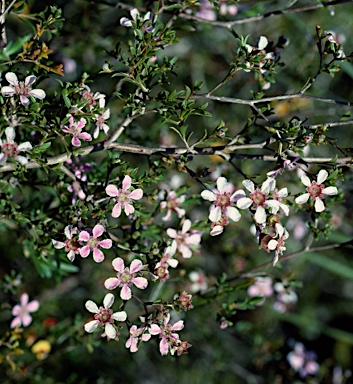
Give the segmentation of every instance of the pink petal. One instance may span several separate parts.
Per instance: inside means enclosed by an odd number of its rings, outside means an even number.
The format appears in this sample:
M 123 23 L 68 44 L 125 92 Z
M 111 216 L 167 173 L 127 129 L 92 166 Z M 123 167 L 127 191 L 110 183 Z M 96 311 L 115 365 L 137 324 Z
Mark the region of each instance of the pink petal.
M 22 320 L 21 318 L 23 326 L 26 327 L 32 322 L 32 317 L 28 314 L 23 314 L 22 316 Z
M 143 195 L 143 190 L 139 188 L 131 192 L 129 197 L 132 199 L 137 200 L 141 199 Z
M 126 175 L 123 180 L 122 187 L 123 190 L 128 190 L 131 186 L 131 182 L 132 180 L 130 176 L 128 175 Z
M 21 304 L 22 307 L 26 307 L 27 303 L 28 303 L 29 297 L 27 293 L 23 293 L 21 296 L 20 300 Z
M 166 232 L 168 236 L 172 238 L 176 238 L 177 237 L 177 233 L 175 229 L 169 228 L 168 228 Z
M 102 225 L 98 224 L 96 225 L 94 226 L 96 227 L 94 227 L 92 232 L 94 237 L 96 238 L 101 236 L 104 232 L 104 227 Z
M 124 210 L 126 215 L 128 215 L 134 213 L 135 209 L 134 208 L 131 204 L 127 203 L 125 203 L 124 206 Z
M 119 201 L 114 207 L 112 211 L 112 217 L 116 218 L 120 216 L 121 214 L 121 204 Z
M 128 346 L 126 344 L 127 349 L 128 348 L 130 347 L 130 351 L 134 353 L 135 352 L 138 350 L 137 343 L 138 339 L 136 338 L 132 338 L 132 337 L 128 340 L 130 340 L 130 346 Z
M 116 186 L 111 184 L 106 187 L 106 192 L 109 196 L 114 197 L 115 197 L 119 195 L 119 192 Z
M 105 249 L 108 249 L 112 247 L 112 240 L 110 239 L 106 239 L 104 240 L 103 240 L 99 242 L 99 246 Z
M 143 267 L 141 260 L 136 259 L 132 261 L 130 267 L 130 273 L 136 273 L 142 269 Z
M 118 257 L 119 258 L 115 258 L 112 262 L 113 268 L 118 272 L 123 273 L 124 269 L 124 262 L 122 258 Z
M 183 329 L 184 327 L 184 322 L 185 321 L 181 320 L 179 321 L 172 326 L 172 330 L 175 331 L 179 331 Z
M 131 290 L 125 283 L 122 288 L 120 293 L 120 297 L 124 300 L 128 300 L 131 299 L 132 295 Z
M 120 284 L 120 280 L 117 278 L 107 278 L 109 279 L 105 280 L 104 285 L 106 289 L 112 290 L 119 286 Z
M 188 218 L 187 220 L 185 220 L 183 225 L 182 228 L 182 233 L 184 234 L 189 231 L 189 230 L 191 227 L 191 222 Z
M 99 263 L 103 261 L 104 260 L 104 256 L 103 252 L 99 249 L 98 248 L 94 248 L 93 251 L 93 258 L 95 262 Z
M 89 233 L 86 231 L 81 231 L 79 235 L 79 240 L 82 241 L 88 242 L 91 237 Z
M 92 137 L 89 133 L 85 132 L 82 133 L 81 134 L 80 132 L 79 137 L 82 139 L 86 141 L 92 141 Z
M 152 335 L 159 335 L 161 332 L 161 328 L 156 324 L 152 324 L 149 329 L 149 333 Z
M 27 304 L 26 309 L 29 312 L 34 312 L 38 310 L 39 308 L 39 302 L 36 300 L 35 300 L 31 301 L 31 302 Z
M 183 245 L 182 245 L 180 246 L 179 247 L 179 251 L 181 252 L 183 257 L 185 258 L 189 258 L 192 256 L 192 252 L 187 246 Z
M 71 141 L 72 145 L 78 147 L 81 145 L 81 141 L 76 137 L 73 137 Z
M 89 246 L 85 246 L 79 249 L 79 254 L 80 252 L 81 257 L 85 258 L 86 257 L 90 254 L 90 248 Z
M 77 124 L 77 128 L 81 129 L 85 126 L 87 122 L 85 118 L 81 118 L 79 122 Z
M 160 352 L 162 356 L 168 354 L 168 348 L 169 350 L 168 344 L 166 338 L 162 338 L 162 340 L 160 342 L 159 346 Z
M 15 317 L 12 321 L 10 325 L 10 328 L 15 328 L 17 326 L 21 326 L 21 319 L 18 315 L 17 317 Z
M 21 306 L 17 304 L 17 305 L 14 306 L 11 313 L 12 313 L 13 316 L 16 316 L 20 314 L 22 309 L 22 307 Z
M 147 279 L 143 277 L 135 277 L 132 281 L 135 286 L 140 289 L 145 289 L 147 287 L 148 283 Z

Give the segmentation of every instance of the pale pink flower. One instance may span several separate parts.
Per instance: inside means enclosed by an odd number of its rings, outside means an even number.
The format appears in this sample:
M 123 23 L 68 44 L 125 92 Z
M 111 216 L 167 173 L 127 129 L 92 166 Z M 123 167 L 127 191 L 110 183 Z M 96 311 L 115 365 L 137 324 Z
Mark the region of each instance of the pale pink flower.
M 130 268 L 125 267 L 123 259 L 119 257 L 112 261 L 113 268 L 117 271 L 117 277 L 107 279 L 104 284 L 107 289 L 111 290 L 117 287 L 121 287 L 120 297 L 124 300 L 128 300 L 132 297 L 132 293 L 130 287 L 133 285 L 140 289 L 144 289 L 148 286 L 148 282 L 146 278 L 137 276 L 141 271 L 144 267 L 141 261 L 136 259 L 131 262 Z
M 208 287 L 207 278 L 205 274 L 203 272 L 199 271 L 193 271 L 189 273 L 189 279 L 190 279 L 192 283 L 189 288 L 191 292 L 196 293 L 194 292 L 205 291 Z
M 178 197 L 174 191 L 169 191 L 167 196 L 166 201 L 162 201 L 160 204 L 161 209 L 167 209 L 167 213 L 166 214 L 162 219 L 164 221 L 168 221 L 170 220 L 172 216 L 172 212 L 175 211 L 180 219 L 181 218 L 185 215 L 185 210 L 180 208 L 179 209 L 179 205 L 185 201 L 185 195 Z
M 235 5 L 229 5 L 227 4 L 228 0 L 224 1 L 221 1 L 220 4 L 219 13 L 222 15 L 228 15 L 228 14 L 233 16 L 237 14 L 238 12 L 238 7 Z
M 165 249 L 163 256 L 161 258 L 160 262 L 157 263 L 155 267 L 155 279 L 159 279 L 163 282 L 170 278 L 168 268 L 170 267 L 175 268 L 178 264 L 178 260 L 174 259 L 173 256 L 175 254 L 176 250 L 176 243 L 173 242 L 173 244 Z
M 10 72 L 5 75 L 6 80 L 13 86 L 6 86 L 2 87 L 1 91 L 4 96 L 11 96 L 16 95 L 20 96 L 20 101 L 23 106 L 28 106 L 30 101 L 28 96 L 32 96 L 39 99 L 44 99 L 46 95 L 44 91 L 40 89 L 31 89 L 31 85 L 35 82 L 37 76 L 31 75 L 26 77 L 24 82 L 19 82 L 16 73 Z
M 316 212 L 321 212 L 325 210 L 325 206 L 322 200 L 326 195 L 332 196 L 338 194 L 338 189 L 334 186 L 330 186 L 325 188 L 324 183 L 328 176 L 328 172 L 325 170 L 320 170 L 317 176 L 317 181 L 311 182 L 308 176 L 304 174 L 301 178 L 301 182 L 307 187 L 307 193 L 299 196 L 294 200 L 298 204 L 303 204 L 307 202 L 310 198 L 315 201 L 314 206 Z
M 89 87 L 87 85 L 83 84 L 82 87 L 87 90 L 82 93 L 82 98 L 86 99 L 87 100 L 86 104 L 89 108 L 91 110 L 96 106 L 97 102 L 98 101 L 100 108 L 102 104 L 103 101 L 103 107 L 105 104 L 105 95 L 100 93 L 100 92 L 93 93 Z
M 106 135 L 110 129 L 109 126 L 104 122 L 110 118 L 110 109 L 108 108 L 100 113 L 95 115 L 94 119 L 96 122 L 96 127 L 93 133 L 93 137 L 94 139 L 98 138 L 99 132 L 101 130 L 103 130 Z M 105 104 L 105 98 L 101 98 L 99 101 L 99 106 L 100 108 L 104 108 Z
M 241 197 L 237 202 L 238 208 L 242 209 L 246 209 L 252 207 L 256 210 L 254 215 L 255 221 L 259 224 L 265 224 L 267 217 L 266 212 L 266 208 L 271 208 L 271 213 L 276 213 L 279 208 L 279 201 L 272 199 L 268 199 L 270 193 L 274 188 L 274 179 L 269 178 L 262 185 L 261 189 L 255 188 L 254 183 L 250 180 L 244 180 L 242 184 L 250 193 L 249 197 Z M 245 196 L 244 192 L 241 191 L 244 195 Z M 240 191 L 237 192 L 240 194 Z
M 91 333 L 99 326 L 104 327 L 105 332 L 102 335 L 102 337 L 107 336 L 108 340 L 116 338 L 117 332 L 113 325 L 114 321 L 123 322 L 127 319 L 127 312 L 123 311 L 112 313 L 114 312 L 110 309 L 113 304 L 115 299 L 113 294 L 109 293 L 105 295 L 103 302 L 103 307 L 98 308 L 97 304 L 90 300 L 88 300 L 85 304 L 86 309 L 90 312 L 95 314 L 93 320 L 85 324 L 84 327 L 86 332 Z
M 296 342 L 293 350 L 287 355 L 287 359 L 292 368 L 299 373 L 299 375 L 303 378 L 309 375 L 314 375 L 318 372 L 320 367 L 318 363 L 315 361 L 317 357 L 315 352 L 310 351 L 306 351 L 302 343 Z
M 185 311 L 193 309 L 194 307 L 192 304 L 192 295 L 187 293 L 186 291 L 183 291 L 179 296 L 177 300 L 177 303 L 179 307 Z
M 234 187 L 233 185 L 227 182 L 226 178 L 220 176 L 217 180 L 217 189 L 212 192 L 208 190 L 201 191 L 201 197 L 206 200 L 213 202 L 213 204 L 211 207 L 209 217 L 210 221 L 214 223 L 221 219 L 222 214 L 236 222 L 239 221 L 241 216 L 237 208 L 234 207 L 235 199 L 239 192 L 237 191 L 233 193 Z
M 112 247 L 112 240 L 110 239 L 99 240 L 98 238 L 103 234 L 105 230 L 103 226 L 99 224 L 94 226 L 91 236 L 88 231 L 81 231 L 79 235 L 79 240 L 88 244 L 82 246 L 79 251 L 81 256 L 85 258 L 89 255 L 92 250 L 93 253 L 93 259 L 98 263 L 104 261 L 104 255 L 100 248 L 108 249 Z
M 273 285 L 274 290 L 277 294 L 275 303 L 274 303 L 273 307 L 276 311 L 280 313 L 284 313 L 288 308 L 289 307 L 297 302 L 298 298 L 297 294 L 296 293 L 291 286 L 285 286 L 282 282 L 278 282 Z
M 188 219 L 184 221 L 181 231 L 176 231 L 175 229 L 169 228 L 167 230 L 167 235 L 174 239 L 172 244 L 175 243 L 178 250 L 184 258 L 190 258 L 192 255 L 192 248 L 199 245 L 201 241 L 201 233 L 198 231 L 193 231 L 189 232 L 191 225 L 191 221 Z
M 6 141 L 2 141 L 0 137 L 0 150 L 1 148 L 0 157 L 0 162 L 6 162 L 7 158 L 13 158 L 17 160 L 20 164 L 25 165 L 28 163 L 28 159 L 26 157 L 19 155 L 20 152 L 25 151 L 31 150 L 32 146 L 30 142 L 25 142 L 19 145 L 16 144 L 14 140 L 16 135 L 15 130 L 11 127 L 7 127 L 5 130 Z
M 37 311 L 39 307 L 39 303 L 36 299 L 28 303 L 29 297 L 27 293 L 22 293 L 20 300 L 20 304 L 15 305 L 12 310 L 12 315 L 15 316 L 11 323 L 10 327 L 13 328 L 17 326 L 21 326 L 26 327 L 32 322 L 32 318 L 29 314 Z
M 73 146 L 79 147 L 81 144 L 80 138 L 81 139 L 85 141 L 90 141 L 92 140 L 92 136 L 88 133 L 86 132 L 82 132 L 82 128 L 83 129 L 87 122 L 85 118 L 81 118 L 79 122 L 75 122 L 73 116 L 70 116 L 69 121 L 69 126 L 64 126 L 62 127 L 62 131 L 72 136 L 72 140 L 71 142 Z
M 75 259 L 75 255 L 78 254 L 81 247 L 81 245 L 77 236 L 78 233 L 78 229 L 70 225 L 65 227 L 64 232 L 65 235 L 67 239 L 65 242 L 55 241 L 57 240 L 52 240 L 53 246 L 57 249 L 65 248 L 65 252 L 68 252 L 67 256 L 70 261 L 72 261 Z
M 283 254 L 283 253 L 286 249 L 285 245 L 285 241 L 288 239 L 289 235 L 288 231 L 279 223 L 275 224 L 276 233 L 276 237 L 271 239 L 268 243 L 268 246 L 269 250 L 274 250 L 275 252 L 275 256 L 273 262 L 273 266 L 277 263 L 279 256 Z
M 200 4 L 198 12 L 194 15 L 202 19 L 211 21 L 215 21 L 217 18 L 217 16 L 213 9 L 214 8 L 212 4 L 207 0 L 200 0 Z
M 255 283 L 250 286 L 249 287 L 247 291 L 248 295 L 252 297 L 260 296 L 267 297 L 271 296 L 273 294 L 272 281 L 271 277 L 257 277 Z
M 179 340 L 179 335 L 175 332 L 184 329 L 184 322 L 181 320 L 175 323 L 174 325 L 168 324 L 170 319 L 170 315 L 168 313 L 165 317 L 162 325 L 152 324 L 149 329 L 149 333 L 152 335 L 158 335 L 161 339 L 159 346 L 160 351 L 161 355 L 167 355 L 169 351 L 173 354 L 177 345 L 177 341 Z
M 111 184 L 106 187 L 106 193 L 110 196 L 116 198 L 117 203 L 114 207 L 112 213 L 112 217 L 116 218 L 120 216 L 122 208 L 124 209 L 126 215 L 132 214 L 135 210 L 131 203 L 131 200 L 138 200 L 142 198 L 143 194 L 143 190 L 139 188 L 132 191 L 130 191 L 131 185 L 132 180 L 130 176 L 126 175 L 123 180 L 122 187 L 118 189 L 117 187 Z
M 130 336 L 125 345 L 127 347 L 125 348 L 130 348 L 130 352 L 136 352 L 138 349 L 138 344 L 141 340 L 143 341 L 147 341 L 151 338 L 151 334 L 145 333 L 146 328 L 145 327 L 139 328 L 138 329 L 136 325 L 132 325 L 129 332 Z

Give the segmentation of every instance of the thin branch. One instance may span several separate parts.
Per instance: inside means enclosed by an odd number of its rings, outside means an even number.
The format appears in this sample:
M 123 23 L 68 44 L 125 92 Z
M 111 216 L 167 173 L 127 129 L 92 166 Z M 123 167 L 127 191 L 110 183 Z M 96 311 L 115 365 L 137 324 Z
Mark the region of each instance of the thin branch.
M 236 20 L 228 21 L 211 21 L 191 15 L 184 13 L 179 15 L 181 18 L 196 21 L 202 23 L 229 29 L 230 30 L 235 25 L 254 22 L 262 20 L 271 17 L 281 15 L 308 11 L 329 6 L 339 5 L 347 3 L 352 3 L 353 0 L 334 0 L 317 4 L 309 5 L 295 8 L 291 8 L 280 10 L 273 11 L 263 14 L 251 17 Z

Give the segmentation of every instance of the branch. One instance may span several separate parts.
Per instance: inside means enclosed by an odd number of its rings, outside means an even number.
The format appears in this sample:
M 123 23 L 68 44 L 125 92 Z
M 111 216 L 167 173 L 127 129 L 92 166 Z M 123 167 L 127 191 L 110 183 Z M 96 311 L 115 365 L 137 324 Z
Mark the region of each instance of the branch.
M 339 5 L 346 3 L 352 3 L 353 0 L 332 0 L 334 1 L 329 1 L 318 4 L 309 5 L 296 8 L 292 8 L 281 10 L 272 11 L 267 13 L 256 16 L 235 20 L 229 21 L 211 21 L 191 15 L 182 12 L 179 16 L 185 19 L 196 21 L 202 23 L 225 28 L 230 29 L 235 25 L 259 21 L 270 17 L 292 13 L 304 12 L 321 8 L 328 6 Z

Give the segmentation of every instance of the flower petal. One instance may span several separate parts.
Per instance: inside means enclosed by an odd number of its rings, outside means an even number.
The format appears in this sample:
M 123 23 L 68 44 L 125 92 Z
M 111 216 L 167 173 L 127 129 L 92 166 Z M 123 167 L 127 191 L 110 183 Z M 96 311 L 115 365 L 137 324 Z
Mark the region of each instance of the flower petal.
M 104 230 L 105 230 L 103 226 L 99 224 L 98 224 L 96 225 L 95 225 L 92 232 L 94 237 L 96 238 L 101 236 L 104 232 Z
M 16 74 L 12 72 L 7 72 L 9 73 L 6 73 L 5 77 L 8 82 L 12 85 L 17 86 L 18 84 L 18 79 Z
M 115 197 L 119 195 L 119 192 L 116 186 L 111 184 L 106 187 L 106 192 L 109 196 L 114 197 Z
M 112 261 L 112 265 L 114 269 L 118 272 L 122 273 L 123 272 L 125 267 L 124 264 L 124 260 L 122 258 L 118 257 Z
M 84 325 L 84 328 L 86 332 L 91 333 L 96 329 L 99 323 L 99 321 L 97 320 L 93 320 L 89 322 Z
M 226 210 L 226 215 L 235 222 L 239 221 L 241 217 L 241 215 L 238 210 L 234 207 L 228 207 Z
M 115 218 L 119 217 L 121 214 L 121 204 L 119 201 L 114 207 L 112 211 L 112 217 Z
M 253 192 L 255 191 L 255 187 L 253 182 L 250 180 L 244 180 L 242 183 L 243 185 L 248 191 Z
M 131 192 L 129 197 L 132 199 L 137 200 L 141 199 L 143 195 L 143 190 L 139 188 Z
M 217 180 L 217 188 L 220 194 L 223 194 L 226 190 L 227 186 L 228 182 L 227 184 L 227 179 L 224 177 L 219 177 Z
M 120 280 L 117 278 L 107 278 L 109 279 L 105 280 L 104 285 L 106 289 L 112 290 L 119 286 L 120 284 Z
M 216 195 L 212 192 L 208 190 L 203 190 L 201 193 L 201 197 L 204 199 L 212 202 L 216 200 Z
M 295 200 L 296 203 L 299 204 L 303 204 L 307 202 L 309 198 L 309 193 L 305 193 L 305 194 L 298 196 Z
M 79 249 L 79 254 L 80 252 L 81 257 L 86 258 L 90 253 L 90 248 L 89 246 L 85 246 Z
M 99 242 L 99 246 L 105 249 L 108 249 L 112 247 L 112 240 L 110 239 L 106 239 L 104 240 L 103 240 Z
M 97 304 L 92 301 L 93 300 L 88 300 L 87 302 L 86 300 L 85 306 L 88 311 L 92 313 L 98 313 L 99 311 Z
M 214 223 L 219 221 L 221 217 L 221 208 L 218 206 L 213 206 L 213 208 L 211 208 L 209 215 L 209 220 Z
M 263 207 L 259 206 L 258 206 L 255 213 L 254 217 L 256 222 L 259 224 L 261 224 L 265 223 L 267 218 L 265 209 Z
M 127 313 L 124 311 L 119 311 L 121 312 L 117 312 L 113 313 L 112 318 L 115 320 L 120 322 L 124 322 L 127 318 Z
M 338 190 L 337 187 L 333 186 L 328 187 L 324 188 L 323 193 L 327 195 L 336 195 L 338 194 Z
M 318 198 L 315 201 L 314 208 L 315 206 L 315 211 L 317 212 L 321 212 L 325 210 L 325 206 L 322 200 Z
M 122 187 L 123 190 L 128 190 L 131 186 L 131 182 L 132 180 L 130 176 L 128 175 L 126 175 L 123 180 Z
M 109 323 L 105 325 L 105 332 L 108 338 L 111 339 L 115 339 L 116 335 L 116 330 L 112 324 Z
M 252 204 L 253 203 L 251 199 L 247 197 L 243 197 L 245 198 L 240 198 L 237 202 L 237 207 L 240 209 L 245 209 L 249 208 Z
M 317 177 L 317 182 L 318 184 L 322 184 L 327 178 L 328 176 L 328 172 L 326 170 L 322 169 L 319 173 Z
M 130 273 L 135 273 L 141 270 L 143 267 L 141 260 L 135 259 L 131 262 L 130 269 Z
M 301 176 L 301 181 L 305 186 L 309 187 L 311 184 L 311 182 L 308 176 L 304 174 L 304 175 Z
M 143 277 L 135 277 L 132 281 L 135 286 L 140 289 L 145 289 L 147 287 L 148 283 L 147 279 Z
M 45 98 L 46 96 L 46 94 L 44 90 L 40 89 L 34 89 L 29 92 L 29 95 L 34 97 L 40 99 L 40 100 Z
M 124 300 L 128 300 L 131 299 L 132 295 L 131 290 L 125 283 L 122 288 L 120 293 L 120 297 Z
M 98 248 L 94 248 L 93 251 L 93 258 L 95 262 L 99 263 L 103 261 L 105 257 L 104 258 L 104 253 L 99 249 Z
M 109 308 L 113 305 L 115 298 L 113 294 L 111 293 L 109 293 L 105 295 L 103 302 L 104 308 L 108 309 Z

